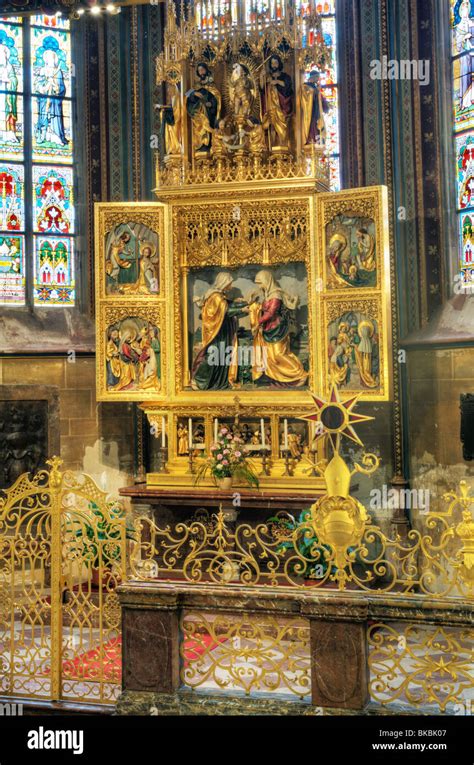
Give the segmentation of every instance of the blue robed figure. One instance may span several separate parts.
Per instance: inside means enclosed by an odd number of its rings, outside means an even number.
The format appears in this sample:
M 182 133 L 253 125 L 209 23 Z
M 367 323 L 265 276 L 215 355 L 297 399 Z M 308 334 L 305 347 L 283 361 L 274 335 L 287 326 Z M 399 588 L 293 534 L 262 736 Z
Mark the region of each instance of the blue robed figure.
M 35 127 L 36 139 L 39 144 L 47 142 L 65 146 L 68 142 L 64 129 L 63 101 L 66 91 L 64 72 L 67 68 L 64 53 L 60 50 L 58 40 L 52 36 L 46 36 L 43 41 L 42 47 L 37 52 L 36 64 L 35 89 L 38 101 L 38 119 Z

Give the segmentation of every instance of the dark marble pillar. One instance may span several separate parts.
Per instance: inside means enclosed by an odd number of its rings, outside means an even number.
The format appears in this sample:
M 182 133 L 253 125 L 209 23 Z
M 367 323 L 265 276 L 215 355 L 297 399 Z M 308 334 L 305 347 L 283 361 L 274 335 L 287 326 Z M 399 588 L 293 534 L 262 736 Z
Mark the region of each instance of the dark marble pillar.
M 159 693 L 173 693 L 179 688 L 179 625 L 177 603 L 160 601 L 159 596 L 153 603 L 153 607 L 141 607 L 137 602 L 123 610 L 123 691 L 145 691 Z
M 367 647 L 366 634 L 367 626 L 365 622 L 333 621 L 316 619 L 311 621 L 310 635 L 311 647 L 312 703 L 322 707 L 336 707 L 342 709 L 362 710 L 369 701 L 368 682 Z

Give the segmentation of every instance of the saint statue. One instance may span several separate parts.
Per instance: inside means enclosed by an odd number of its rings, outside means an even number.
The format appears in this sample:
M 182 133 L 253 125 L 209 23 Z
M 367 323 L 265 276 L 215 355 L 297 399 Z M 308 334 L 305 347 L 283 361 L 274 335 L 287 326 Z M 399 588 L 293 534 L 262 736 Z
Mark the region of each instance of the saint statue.
M 156 248 L 149 242 L 144 241 L 140 246 L 139 254 L 138 279 L 133 283 L 129 283 L 123 284 L 120 291 L 124 294 L 149 294 L 158 292 L 158 286 L 157 274 L 158 264 L 156 261 Z M 128 264 L 125 273 L 128 279 L 130 268 L 130 261 L 124 261 Z
M 270 133 L 271 148 L 288 148 L 289 140 L 289 119 L 293 112 L 294 89 L 291 77 L 283 71 L 283 63 L 279 55 L 272 55 L 269 61 L 268 76 L 263 75 L 262 89 L 262 112 L 264 116 L 264 124 L 268 126 Z
M 255 283 L 263 293 L 263 300 L 261 304 L 253 295 L 249 301 L 250 322 L 253 335 L 254 361 L 252 369 L 252 379 L 256 382 L 265 376 L 277 387 L 302 387 L 306 382 L 308 375 L 299 359 L 290 349 L 290 315 L 297 305 L 297 296 L 291 296 L 278 285 L 270 271 L 262 270 L 255 276 Z
M 358 326 L 358 333 L 360 337 L 359 343 L 355 347 L 355 357 L 361 381 L 363 385 L 369 388 L 374 388 L 378 386 L 378 382 L 373 375 L 372 368 L 373 349 L 371 339 L 374 333 L 374 325 L 369 320 L 362 320 Z
M 197 303 L 201 310 L 202 324 L 202 342 L 201 347 L 193 363 L 191 376 L 193 389 L 206 390 L 216 390 L 228 388 L 237 382 L 238 370 L 238 340 L 237 336 L 238 324 L 238 318 L 248 313 L 247 304 L 243 299 L 231 300 L 228 294 L 233 282 L 232 274 L 222 271 L 217 277 L 214 284 Z M 225 349 L 225 359 L 221 359 L 220 349 Z
M 106 271 L 111 280 L 119 285 L 135 284 L 137 280 L 138 274 L 135 250 L 130 247 L 131 239 L 131 234 L 124 230 L 120 235 L 111 241 L 107 255 L 106 266 Z
M 164 144 L 165 156 L 180 156 L 182 153 L 182 120 L 181 97 L 179 86 L 173 82 L 172 87 L 171 104 L 162 107 L 162 121 L 161 125 Z
M 303 122 L 303 145 L 309 145 L 314 144 L 322 146 L 325 144 L 326 134 L 324 114 L 328 112 L 328 105 L 326 100 L 323 96 L 319 84 L 319 73 L 316 71 L 311 71 L 306 81 L 302 83 L 301 92 L 301 99 Z
M 192 120 L 193 149 L 196 153 L 208 153 L 211 148 L 213 131 L 217 126 L 221 109 L 221 95 L 214 83 L 212 75 L 207 64 L 202 62 L 197 65 L 196 72 L 198 82 L 195 88 L 190 90 L 186 94 L 186 105 L 187 111 Z
M 256 89 L 247 67 L 239 62 L 233 65 L 232 73 L 229 80 L 229 97 L 236 124 L 242 126 L 251 115 L 252 107 L 256 97 Z
M 188 454 L 188 446 L 189 440 L 187 427 L 183 423 L 179 422 L 177 430 L 178 450 L 178 455 L 184 455 Z
M 361 268 L 367 271 L 372 271 L 376 269 L 375 246 L 375 238 L 368 232 L 366 228 L 360 228 L 357 232 L 357 237 L 358 241 L 357 248 L 358 253 L 357 258 L 357 265 Z

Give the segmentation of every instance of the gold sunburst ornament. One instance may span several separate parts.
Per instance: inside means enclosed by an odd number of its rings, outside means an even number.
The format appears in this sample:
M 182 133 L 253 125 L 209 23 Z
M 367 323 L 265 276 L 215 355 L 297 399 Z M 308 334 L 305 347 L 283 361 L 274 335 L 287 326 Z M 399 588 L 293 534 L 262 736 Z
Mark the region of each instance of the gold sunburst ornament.
M 373 417 L 355 413 L 353 410 L 362 393 L 351 396 L 342 402 L 337 386 L 333 385 L 330 392 L 329 400 L 325 400 L 311 392 L 317 410 L 311 414 L 300 417 L 309 421 L 318 423 L 320 427 L 316 429 L 315 441 L 326 435 L 335 453 L 339 451 L 340 435 L 345 436 L 359 445 L 364 446 L 353 426 L 366 421 L 374 420 Z

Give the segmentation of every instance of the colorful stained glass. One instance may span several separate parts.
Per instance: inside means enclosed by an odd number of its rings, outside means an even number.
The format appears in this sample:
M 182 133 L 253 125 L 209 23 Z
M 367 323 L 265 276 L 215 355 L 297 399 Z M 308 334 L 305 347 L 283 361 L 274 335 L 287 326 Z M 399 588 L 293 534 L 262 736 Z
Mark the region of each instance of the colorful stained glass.
M 470 213 L 459 215 L 460 229 L 460 237 L 461 251 L 460 255 L 461 259 L 461 265 L 466 265 L 474 267 L 474 210 Z
M 13 26 L 1 22 L 0 27 L 0 157 L 7 159 L 21 159 L 23 152 L 23 99 L 19 94 L 23 89 L 22 66 L 22 30 L 20 26 Z
M 25 286 L 24 237 L 21 235 L 17 235 L 11 236 L 0 233 L 0 303 L 4 305 L 23 305 L 25 301 Z
M 71 115 L 71 51 L 68 19 L 58 14 L 51 16 L 41 14 L 23 20 L 19 17 L 0 18 L 0 305 L 24 305 L 26 292 L 25 256 L 34 258 L 34 301 L 36 305 L 73 305 L 75 298 L 74 282 L 73 241 L 74 226 Z M 29 141 L 25 142 L 24 103 L 27 99 L 31 120 Z M 25 200 L 31 209 L 33 236 L 25 231 Z M 23 54 L 24 40 L 29 40 L 31 65 L 26 70 Z M 32 183 L 25 188 L 25 164 L 32 172 Z
M 35 206 L 34 211 L 33 228 L 35 232 L 61 235 L 74 233 L 73 189 L 73 173 L 72 168 L 63 167 L 57 168 L 38 166 L 33 166 L 33 179 Z
M 468 133 L 456 137 L 457 175 L 457 207 L 460 211 L 474 206 L 474 133 Z
M 70 163 L 72 159 L 73 151 L 71 132 L 71 102 L 68 100 L 40 97 L 33 98 L 32 111 L 33 151 L 33 160 Z
M 35 274 L 34 299 L 36 304 L 59 305 L 70 305 L 74 303 L 73 243 L 71 238 L 62 238 L 35 236 Z
M 22 165 L 13 165 L 0 162 L 0 232 L 24 231 L 24 169 Z
M 31 22 L 32 26 L 41 26 L 46 27 L 52 29 L 60 29 L 69 30 L 70 26 L 69 20 L 57 12 L 56 14 L 50 15 L 42 14 L 33 16 Z
M 451 0 L 452 51 L 453 59 L 453 114 L 456 154 L 457 201 L 459 232 L 459 258 L 463 283 L 467 283 L 473 274 L 474 246 L 473 230 L 474 220 L 474 0 Z
M 71 56 L 69 35 L 65 32 L 41 27 L 32 28 L 33 44 L 32 71 L 33 108 L 32 113 L 33 159 L 70 162 L 72 154 L 71 118 L 70 89 Z

